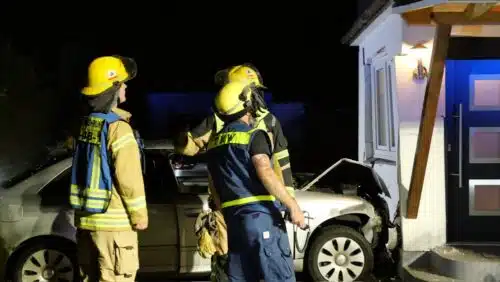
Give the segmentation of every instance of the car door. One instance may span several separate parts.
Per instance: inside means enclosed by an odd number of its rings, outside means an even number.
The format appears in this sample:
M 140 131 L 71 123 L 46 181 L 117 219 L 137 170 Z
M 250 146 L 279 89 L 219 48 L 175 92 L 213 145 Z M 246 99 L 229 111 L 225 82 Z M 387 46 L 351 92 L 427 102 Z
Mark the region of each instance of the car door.
M 159 152 L 150 152 L 146 152 L 146 168 L 144 178 L 145 182 L 146 196 L 148 207 L 149 224 L 147 230 L 139 232 L 141 272 L 177 272 L 179 257 L 177 219 L 174 198 L 176 191 L 176 185 L 175 180 L 171 172 L 167 157 Z
M 202 273 L 210 271 L 211 265 L 210 258 L 206 259 L 200 256 L 197 250 L 197 237 L 194 231 L 194 226 L 197 216 L 204 210 L 208 210 L 208 187 L 207 172 L 205 164 L 199 163 L 195 165 L 185 164 L 181 167 L 174 168 L 174 173 L 176 177 L 178 188 L 178 194 L 176 198 L 177 219 L 179 223 L 180 257 L 180 273 Z

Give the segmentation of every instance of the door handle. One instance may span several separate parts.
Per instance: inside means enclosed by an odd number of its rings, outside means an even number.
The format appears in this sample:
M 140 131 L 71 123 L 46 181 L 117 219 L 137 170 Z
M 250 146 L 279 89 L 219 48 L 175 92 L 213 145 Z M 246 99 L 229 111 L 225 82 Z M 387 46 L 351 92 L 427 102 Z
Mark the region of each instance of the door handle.
M 186 215 L 188 217 L 198 217 L 198 216 L 202 211 L 202 209 L 187 209 L 184 211 L 184 215 Z
M 462 184 L 463 178 L 462 173 L 463 167 L 463 104 L 461 103 L 460 102 L 458 111 L 458 115 L 454 115 L 453 117 L 458 119 L 458 173 L 450 173 L 450 175 L 459 177 L 458 178 L 458 188 L 462 188 Z

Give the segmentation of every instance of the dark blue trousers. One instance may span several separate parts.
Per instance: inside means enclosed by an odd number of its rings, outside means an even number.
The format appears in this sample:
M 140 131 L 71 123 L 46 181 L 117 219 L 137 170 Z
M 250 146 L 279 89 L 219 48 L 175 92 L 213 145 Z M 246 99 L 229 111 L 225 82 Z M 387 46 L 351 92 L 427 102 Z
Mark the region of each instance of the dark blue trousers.
M 259 211 L 249 211 L 241 210 L 236 214 L 224 213 L 228 231 L 228 270 L 227 270 L 229 281 L 235 281 L 258 282 L 261 278 L 268 282 L 276 281 L 285 282 L 295 282 L 295 276 L 292 255 L 284 221 L 278 211 L 272 214 L 266 213 Z

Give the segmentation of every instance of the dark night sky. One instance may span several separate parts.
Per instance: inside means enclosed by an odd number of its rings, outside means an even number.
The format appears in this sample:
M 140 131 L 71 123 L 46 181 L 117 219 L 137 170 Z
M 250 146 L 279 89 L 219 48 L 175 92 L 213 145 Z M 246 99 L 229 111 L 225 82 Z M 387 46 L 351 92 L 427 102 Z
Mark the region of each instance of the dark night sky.
M 79 85 L 84 82 L 87 65 L 93 57 L 110 54 L 119 54 L 136 58 L 139 71 L 138 77 L 130 82 L 127 106 L 134 114 L 140 130 L 148 118 L 144 100 L 147 93 L 177 91 L 183 92 L 202 91 L 216 91 L 212 78 L 216 71 L 229 65 L 251 62 L 257 66 L 276 101 L 300 101 L 306 105 L 308 122 L 308 143 L 296 145 L 327 148 L 328 154 L 320 153 L 326 158 L 317 161 L 320 167 L 333 163 L 332 159 L 348 156 L 356 159 L 357 121 L 357 49 L 340 45 L 340 38 L 354 22 L 357 11 L 356 1 L 342 1 L 343 7 L 326 7 L 334 2 L 306 6 L 304 1 L 275 7 L 258 6 L 256 2 L 226 5 L 205 1 L 182 1 L 183 5 L 169 1 L 161 6 L 140 7 L 137 2 L 132 6 L 105 11 L 92 7 L 78 13 L 49 12 L 34 15 L 18 14 L 4 8 L 0 14 L 3 24 L 3 33 L 0 37 L 4 51 L 7 42 L 11 42 L 11 47 L 18 56 L 25 58 L 34 66 L 38 82 L 34 88 L 38 93 L 42 87 L 48 96 L 33 98 L 28 93 L 17 99 L 12 92 L 7 99 L 0 98 L 0 104 L 10 108 L 11 112 L 28 112 L 26 98 L 33 102 L 31 110 L 40 106 L 44 100 L 51 109 L 37 115 L 47 117 L 42 130 L 54 132 L 68 125 L 60 122 L 73 113 Z M 317 152 L 301 152 L 311 157 L 304 162 L 317 159 Z M 40 130 L 32 121 L 29 126 L 24 127 L 27 131 Z M 0 152 L 5 152 L 8 145 L 4 141 Z M 2 127 L 13 126 L 3 122 Z M 47 141 L 38 141 L 38 146 Z M 47 137 L 35 139 L 51 140 Z M 5 74 L 5 67 L 0 74 Z

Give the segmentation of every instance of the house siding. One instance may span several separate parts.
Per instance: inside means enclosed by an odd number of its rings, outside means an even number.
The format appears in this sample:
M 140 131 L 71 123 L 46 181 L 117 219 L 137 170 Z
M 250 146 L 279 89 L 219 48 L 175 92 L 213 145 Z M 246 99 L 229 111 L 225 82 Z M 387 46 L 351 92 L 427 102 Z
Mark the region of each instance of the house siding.
M 403 27 L 404 21 L 400 16 L 391 14 L 389 7 L 376 21 L 378 24 L 367 33 L 363 34 L 363 39 L 359 46 L 359 58 L 358 62 L 359 66 L 359 113 L 358 132 L 359 136 L 358 143 L 358 157 L 360 161 L 364 161 L 370 157 L 373 144 L 369 132 L 372 128 L 371 102 L 367 99 L 371 99 L 371 92 L 365 81 L 367 75 L 365 69 L 371 58 L 377 55 L 378 52 L 384 52 L 387 56 L 392 58 L 401 52 L 403 33 Z M 397 181 L 397 168 L 396 163 L 377 162 L 374 166 L 375 171 L 383 178 L 387 186 L 392 197 L 386 199 L 388 203 L 391 216 L 395 215 L 399 198 L 399 189 Z

